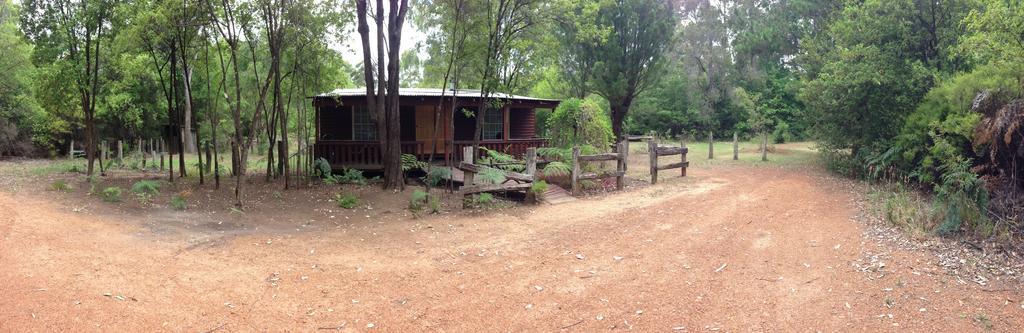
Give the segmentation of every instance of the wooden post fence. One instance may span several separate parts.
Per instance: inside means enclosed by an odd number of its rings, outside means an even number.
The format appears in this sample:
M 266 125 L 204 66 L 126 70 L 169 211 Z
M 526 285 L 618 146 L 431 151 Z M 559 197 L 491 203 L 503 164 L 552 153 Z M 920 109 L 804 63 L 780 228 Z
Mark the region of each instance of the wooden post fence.
M 738 160 L 738 155 L 739 151 L 738 144 L 738 133 L 734 131 L 733 142 L 733 160 Z
M 714 145 L 713 147 L 714 140 L 713 131 L 709 131 L 708 140 L 709 149 L 708 150 L 708 159 L 714 159 Z
M 160 162 L 160 170 L 163 171 L 165 167 L 165 143 L 163 139 L 161 139 L 157 142 L 159 142 L 159 147 L 158 147 Z
M 612 177 L 616 177 L 616 181 L 617 189 L 622 189 L 624 185 L 625 167 L 627 153 L 628 141 L 624 140 L 617 145 L 617 153 L 607 153 L 591 155 L 581 155 L 580 147 L 577 146 L 573 147 L 572 165 L 571 182 L 573 195 L 578 195 L 581 190 L 580 182 L 584 180 L 599 179 Z M 591 162 L 611 161 L 613 160 L 617 161 L 617 167 L 615 172 L 598 173 L 582 174 L 582 163 Z
M 763 134 L 762 147 L 762 161 L 767 161 L 768 136 L 766 130 Z
M 682 170 L 680 173 L 682 177 L 686 177 L 686 171 L 688 167 L 687 155 L 688 149 L 685 144 L 685 141 L 681 139 L 679 147 L 664 146 L 660 146 L 653 140 L 648 141 L 648 147 L 650 158 L 651 183 L 656 185 L 657 181 L 658 171 L 678 168 Z M 680 155 L 682 160 L 678 163 L 673 163 L 663 166 L 658 164 L 658 158 L 661 156 L 671 156 L 673 155 Z
M 526 165 L 525 168 L 526 174 L 536 177 L 537 175 L 536 168 L 537 170 L 537 162 L 536 158 L 537 154 L 536 149 L 537 148 L 531 147 L 526 150 L 525 157 L 525 161 Z

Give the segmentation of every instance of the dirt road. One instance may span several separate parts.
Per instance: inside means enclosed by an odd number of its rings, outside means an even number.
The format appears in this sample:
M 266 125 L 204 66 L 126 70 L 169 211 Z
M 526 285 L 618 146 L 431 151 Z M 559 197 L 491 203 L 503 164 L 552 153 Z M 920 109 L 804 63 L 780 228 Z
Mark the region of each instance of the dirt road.
M 671 177 L 658 185 L 556 206 L 530 207 L 481 214 L 337 223 L 299 230 L 229 234 L 179 232 L 159 234 L 131 220 L 108 215 L 76 212 L 74 207 L 28 194 L 0 194 L 0 331 L 329 331 L 564 331 L 587 332 L 614 330 L 677 332 L 720 331 L 1021 331 L 1024 326 L 1024 295 L 1017 288 L 993 289 L 946 274 L 930 253 L 900 250 L 865 237 L 849 187 L 815 169 L 723 165 L 708 169 L 692 168 L 687 179 Z

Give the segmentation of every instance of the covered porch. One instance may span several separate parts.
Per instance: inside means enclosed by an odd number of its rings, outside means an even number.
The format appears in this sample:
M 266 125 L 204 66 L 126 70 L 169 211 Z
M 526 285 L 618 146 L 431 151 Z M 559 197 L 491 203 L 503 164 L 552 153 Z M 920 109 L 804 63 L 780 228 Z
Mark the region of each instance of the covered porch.
M 382 168 L 382 158 L 380 142 L 376 141 L 330 141 L 328 142 L 317 142 L 314 147 L 314 156 L 326 159 L 334 169 L 351 168 L 365 170 L 374 170 Z M 511 154 L 515 156 L 522 156 L 529 147 L 545 147 L 548 139 L 536 138 L 534 139 L 512 139 L 505 141 L 486 141 L 480 143 L 480 147 Z M 466 141 L 438 140 L 436 149 L 437 153 L 434 157 L 434 161 L 444 161 L 448 156 L 453 161 L 462 161 L 462 148 L 474 145 L 472 141 Z M 420 160 L 427 161 L 434 151 L 434 141 L 403 141 L 401 145 L 403 154 L 409 154 L 416 155 Z M 447 153 L 446 145 L 451 149 L 451 153 Z
M 517 156 L 523 155 L 529 147 L 544 147 L 548 141 L 537 134 L 536 109 L 554 109 L 560 101 L 496 93 L 483 105 L 493 105 L 480 112 L 476 109 L 482 104 L 479 92 L 470 90 L 449 90 L 444 95 L 440 89 L 425 89 L 403 88 L 399 100 L 401 149 L 403 154 L 411 154 L 426 162 L 432 155 L 434 161 L 444 161 L 447 157 L 459 162 L 463 157 L 462 148 L 473 145 L 478 120 L 482 122 L 480 147 Z M 316 110 L 316 140 L 313 153 L 316 158 L 325 158 L 334 169 L 351 168 L 366 170 L 382 169 L 382 149 L 377 133 L 377 126 L 366 107 L 365 89 L 340 89 L 330 93 L 314 97 L 313 103 Z

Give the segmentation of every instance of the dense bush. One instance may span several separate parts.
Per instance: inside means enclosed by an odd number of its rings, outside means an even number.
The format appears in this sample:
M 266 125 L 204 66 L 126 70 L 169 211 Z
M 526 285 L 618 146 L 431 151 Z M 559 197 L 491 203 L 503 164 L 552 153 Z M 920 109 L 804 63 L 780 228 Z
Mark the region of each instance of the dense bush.
M 596 147 L 608 147 L 613 139 L 613 135 L 609 117 L 602 110 L 600 105 L 595 101 L 591 99 L 584 100 L 572 98 L 562 102 L 547 119 L 547 124 L 550 143 L 557 147 L 570 147 L 576 145 L 588 145 Z
M 898 166 L 912 174 L 916 180 L 933 185 L 941 179 L 940 167 L 960 157 L 975 158 L 972 146 L 972 133 L 980 118 L 980 114 L 972 111 L 972 103 L 977 95 L 984 91 L 992 91 L 1005 96 L 1006 99 L 1020 96 L 1020 83 L 1024 76 L 1024 67 L 992 64 L 977 68 L 975 71 L 957 76 L 942 83 L 930 91 L 914 112 L 908 116 L 902 129 L 893 146 L 898 154 L 892 157 Z
M 109 187 L 104 189 L 101 193 L 101 197 L 103 201 L 110 202 L 121 202 L 122 189 L 118 187 Z

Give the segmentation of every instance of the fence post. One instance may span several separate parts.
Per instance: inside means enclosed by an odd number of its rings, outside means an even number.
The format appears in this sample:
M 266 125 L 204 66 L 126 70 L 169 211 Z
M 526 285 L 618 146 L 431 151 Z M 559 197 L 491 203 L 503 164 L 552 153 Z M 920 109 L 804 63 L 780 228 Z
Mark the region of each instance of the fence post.
M 708 139 L 709 145 L 708 155 L 708 159 L 713 159 L 714 157 L 714 149 L 713 144 L 714 142 L 713 131 L 709 131 Z
M 767 161 L 767 153 L 768 139 L 768 135 L 766 131 L 764 133 L 763 131 L 762 150 L 762 161 Z
M 74 140 L 71 140 L 68 151 L 68 159 L 73 159 L 74 157 Z
M 165 143 L 163 139 L 161 138 L 162 139 L 157 142 L 159 142 L 159 146 L 158 151 L 159 149 L 160 163 L 160 170 L 163 171 L 165 167 L 164 159 L 165 151 Z
M 118 156 L 118 162 L 119 164 L 123 164 L 123 144 L 122 140 L 119 139 L 117 142 Z
M 618 152 L 616 186 L 617 190 L 622 190 L 624 187 L 624 177 L 626 170 L 628 151 L 629 141 L 625 139 L 619 143 L 617 148 Z
M 654 138 L 648 139 L 649 160 L 651 180 L 652 185 L 657 183 L 658 169 L 658 162 L 657 147 L 657 143 Z
M 463 163 L 467 163 L 472 164 L 474 159 L 475 152 L 472 146 L 463 147 Z M 475 173 L 468 171 L 464 171 L 464 177 L 463 186 L 473 186 L 475 179 Z
M 574 146 L 572 153 L 572 164 L 571 183 L 572 191 L 573 195 L 578 195 L 580 191 L 579 181 L 580 171 L 581 170 L 580 165 L 579 156 L 580 158 L 581 151 L 579 146 Z
M 536 148 L 531 147 L 526 150 L 525 156 L 526 170 L 526 174 L 534 177 L 534 181 L 537 181 L 537 175 L 536 168 L 537 170 L 536 152 Z
M 738 160 L 738 132 L 734 132 L 733 141 L 733 160 Z
M 681 161 L 683 164 L 681 168 L 681 177 L 686 177 L 687 167 L 688 167 L 687 162 L 687 156 L 688 150 L 686 146 L 686 142 L 685 139 L 681 139 L 680 142 L 680 147 L 681 147 L 683 151 L 681 153 Z

